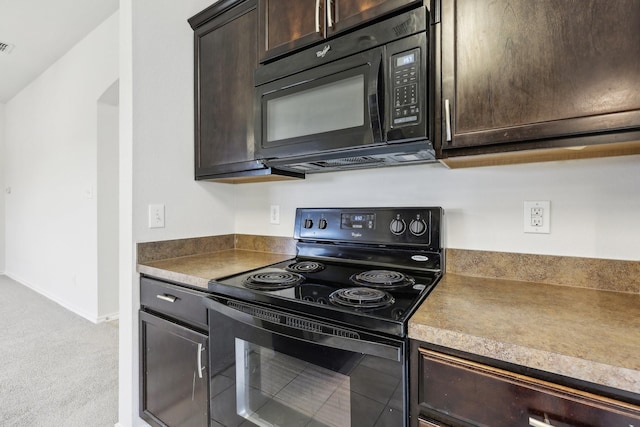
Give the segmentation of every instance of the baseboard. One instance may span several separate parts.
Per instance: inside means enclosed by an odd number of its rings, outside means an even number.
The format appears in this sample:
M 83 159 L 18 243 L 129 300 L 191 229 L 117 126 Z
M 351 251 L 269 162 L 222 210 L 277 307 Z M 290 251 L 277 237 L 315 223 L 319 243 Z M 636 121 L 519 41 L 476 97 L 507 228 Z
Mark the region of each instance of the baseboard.
M 27 287 L 68 310 L 80 316 L 93 323 L 99 323 L 99 319 L 94 315 L 89 313 L 82 309 L 62 300 L 38 287 L 10 273 L 5 273 L 6 276 L 19 283 Z
M 109 314 L 100 316 L 97 317 L 97 323 L 99 323 L 117 320 L 119 319 L 119 312 Z
M 148 426 L 150 427 L 150 425 L 141 418 L 137 417 L 137 420 L 136 420 L 139 426 Z M 117 422 L 114 426 L 115 427 L 126 427 L 126 425 L 121 422 Z

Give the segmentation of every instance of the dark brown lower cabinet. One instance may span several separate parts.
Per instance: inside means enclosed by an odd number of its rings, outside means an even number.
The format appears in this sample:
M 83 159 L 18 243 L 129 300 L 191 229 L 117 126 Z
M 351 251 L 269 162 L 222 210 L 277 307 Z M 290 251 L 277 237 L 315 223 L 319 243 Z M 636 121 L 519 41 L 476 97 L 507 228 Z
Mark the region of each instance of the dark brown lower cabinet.
M 140 416 L 152 426 L 169 427 L 205 427 L 209 425 L 209 397 L 207 309 L 201 302 L 203 297 L 201 292 L 142 276 L 140 289 L 141 309 L 139 313 L 140 370 L 139 374 L 140 394 Z
M 201 427 L 208 425 L 208 390 L 207 359 L 208 339 L 206 335 L 145 312 L 140 312 L 142 352 L 142 369 L 144 373 L 142 387 L 141 411 L 143 418 L 153 425 L 164 426 Z M 199 369 L 203 376 L 198 375 Z
M 571 388 L 426 349 L 419 347 L 417 387 L 411 389 L 417 393 L 417 411 L 412 411 L 417 419 L 413 426 L 426 427 L 489 426 L 498 427 L 531 426 L 536 427 L 550 426 L 559 427 L 621 427 L 640 426 L 640 407 L 624 402 Z

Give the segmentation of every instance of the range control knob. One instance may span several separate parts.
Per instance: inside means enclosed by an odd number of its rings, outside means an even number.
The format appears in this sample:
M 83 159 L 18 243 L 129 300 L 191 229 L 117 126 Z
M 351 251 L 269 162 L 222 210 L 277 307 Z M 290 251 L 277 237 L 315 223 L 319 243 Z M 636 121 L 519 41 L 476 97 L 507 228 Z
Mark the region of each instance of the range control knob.
M 399 235 L 403 233 L 405 231 L 406 227 L 406 223 L 400 217 L 400 215 L 397 215 L 396 218 L 391 221 L 390 226 L 390 231 L 395 235 Z
M 313 220 L 311 219 L 305 219 L 304 223 L 304 227 L 305 229 L 309 229 L 313 227 Z
M 426 232 L 427 228 L 425 221 L 419 218 L 415 218 L 417 219 L 414 219 L 410 222 L 409 229 L 412 234 L 416 236 L 420 236 L 424 234 Z
M 323 218 L 319 220 L 319 225 L 318 225 L 320 229 L 326 229 L 327 227 L 327 220 Z

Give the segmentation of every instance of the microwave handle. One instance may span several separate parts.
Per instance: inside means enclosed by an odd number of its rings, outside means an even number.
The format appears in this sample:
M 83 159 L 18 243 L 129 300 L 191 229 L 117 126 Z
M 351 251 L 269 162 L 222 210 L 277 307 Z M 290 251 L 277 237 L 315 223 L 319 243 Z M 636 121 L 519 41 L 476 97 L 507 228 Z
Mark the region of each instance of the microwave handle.
M 403 350 L 401 346 L 375 342 L 362 338 L 357 339 L 344 336 L 350 332 L 357 333 L 340 327 L 340 334 L 333 335 L 309 329 L 309 325 L 314 321 L 264 307 L 255 307 L 242 303 L 238 303 L 254 309 L 262 315 L 258 316 L 229 306 L 211 297 L 206 297 L 203 302 L 207 308 L 243 324 L 302 341 L 353 352 L 359 352 L 401 362 L 403 355 Z M 289 317 L 289 324 L 275 322 L 281 316 Z M 290 325 L 302 325 L 301 329 Z
M 368 104 L 369 116 L 374 142 L 379 143 L 384 142 L 385 138 L 384 129 L 384 102 L 385 87 L 384 53 L 384 49 L 379 49 L 379 55 L 375 55 L 375 59 L 371 64 L 371 71 L 368 84 Z

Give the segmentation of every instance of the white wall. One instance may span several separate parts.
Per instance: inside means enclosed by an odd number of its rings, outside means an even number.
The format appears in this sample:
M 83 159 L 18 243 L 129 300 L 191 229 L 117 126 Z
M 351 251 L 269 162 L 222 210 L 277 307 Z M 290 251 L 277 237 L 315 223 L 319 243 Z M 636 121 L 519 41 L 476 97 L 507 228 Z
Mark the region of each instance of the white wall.
M 226 233 L 233 231 L 233 198 L 234 190 L 227 185 L 194 181 L 194 109 L 193 76 L 193 31 L 187 22 L 188 18 L 212 4 L 211 0 L 194 0 L 162 3 L 152 0 L 141 0 L 133 3 L 133 108 L 134 133 L 133 137 L 134 155 L 134 229 L 136 241 L 152 241 Z M 148 229 L 148 204 L 165 204 L 165 228 Z
M 104 22 L 10 101 L 6 105 L 5 185 L 13 189 L 6 199 L 6 268 L 7 274 L 90 320 L 97 320 L 97 232 L 96 228 L 97 101 L 104 91 L 118 78 L 118 17 L 116 13 Z
M 0 274 L 3 274 L 5 270 L 5 193 L 4 175 L 5 167 L 4 138 L 5 122 L 5 105 L 0 102 Z
M 138 277 L 135 273 L 135 242 L 141 242 L 232 233 L 234 229 L 233 186 L 194 181 L 194 166 L 193 32 L 187 22 L 188 18 L 212 4 L 212 0 L 188 0 L 168 2 L 158 2 L 154 0 L 120 0 L 121 21 L 120 124 L 121 235 L 120 252 L 121 277 L 120 292 L 120 425 L 145 425 L 138 417 L 137 377 L 138 351 L 137 311 L 139 307 Z M 165 204 L 165 228 L 148 229 L 148 204 Z M 127 194 L 130 183 L 132 187 L 130 200 Z
M 452 248 L 634 260 L 640 260 L 640 156 L 450 170 L 439 164 L 311 175 L 305 181 L 258 184 L 239 186 L 237 190 L 236 233 L 292 236 L 295 207 L 354 206 L 442 206 L 446 213 L 446 247 Z M 523 229 L 523 200 L 551 200 L 551 234 L 524 234 Z M 268 221 L 270 204 L 280 205 L 281 225 L 271 225 Z
M 119 124 L 118 119 L 119 109 L 117 103 L 118 81 L 105 92 L 98 102 L 97 111 L 98 116 L 97 125 L 98 138 L 97 143 L 97 222 L 98 244 L 97 258 L 98 276 L 98 318 L 102 320 L 110 319 L 117 316 L 119 304 L 118 300 L 119 290 L 118 263 L 118 226 L 119 214 L 118 171 L 118 142 Z

